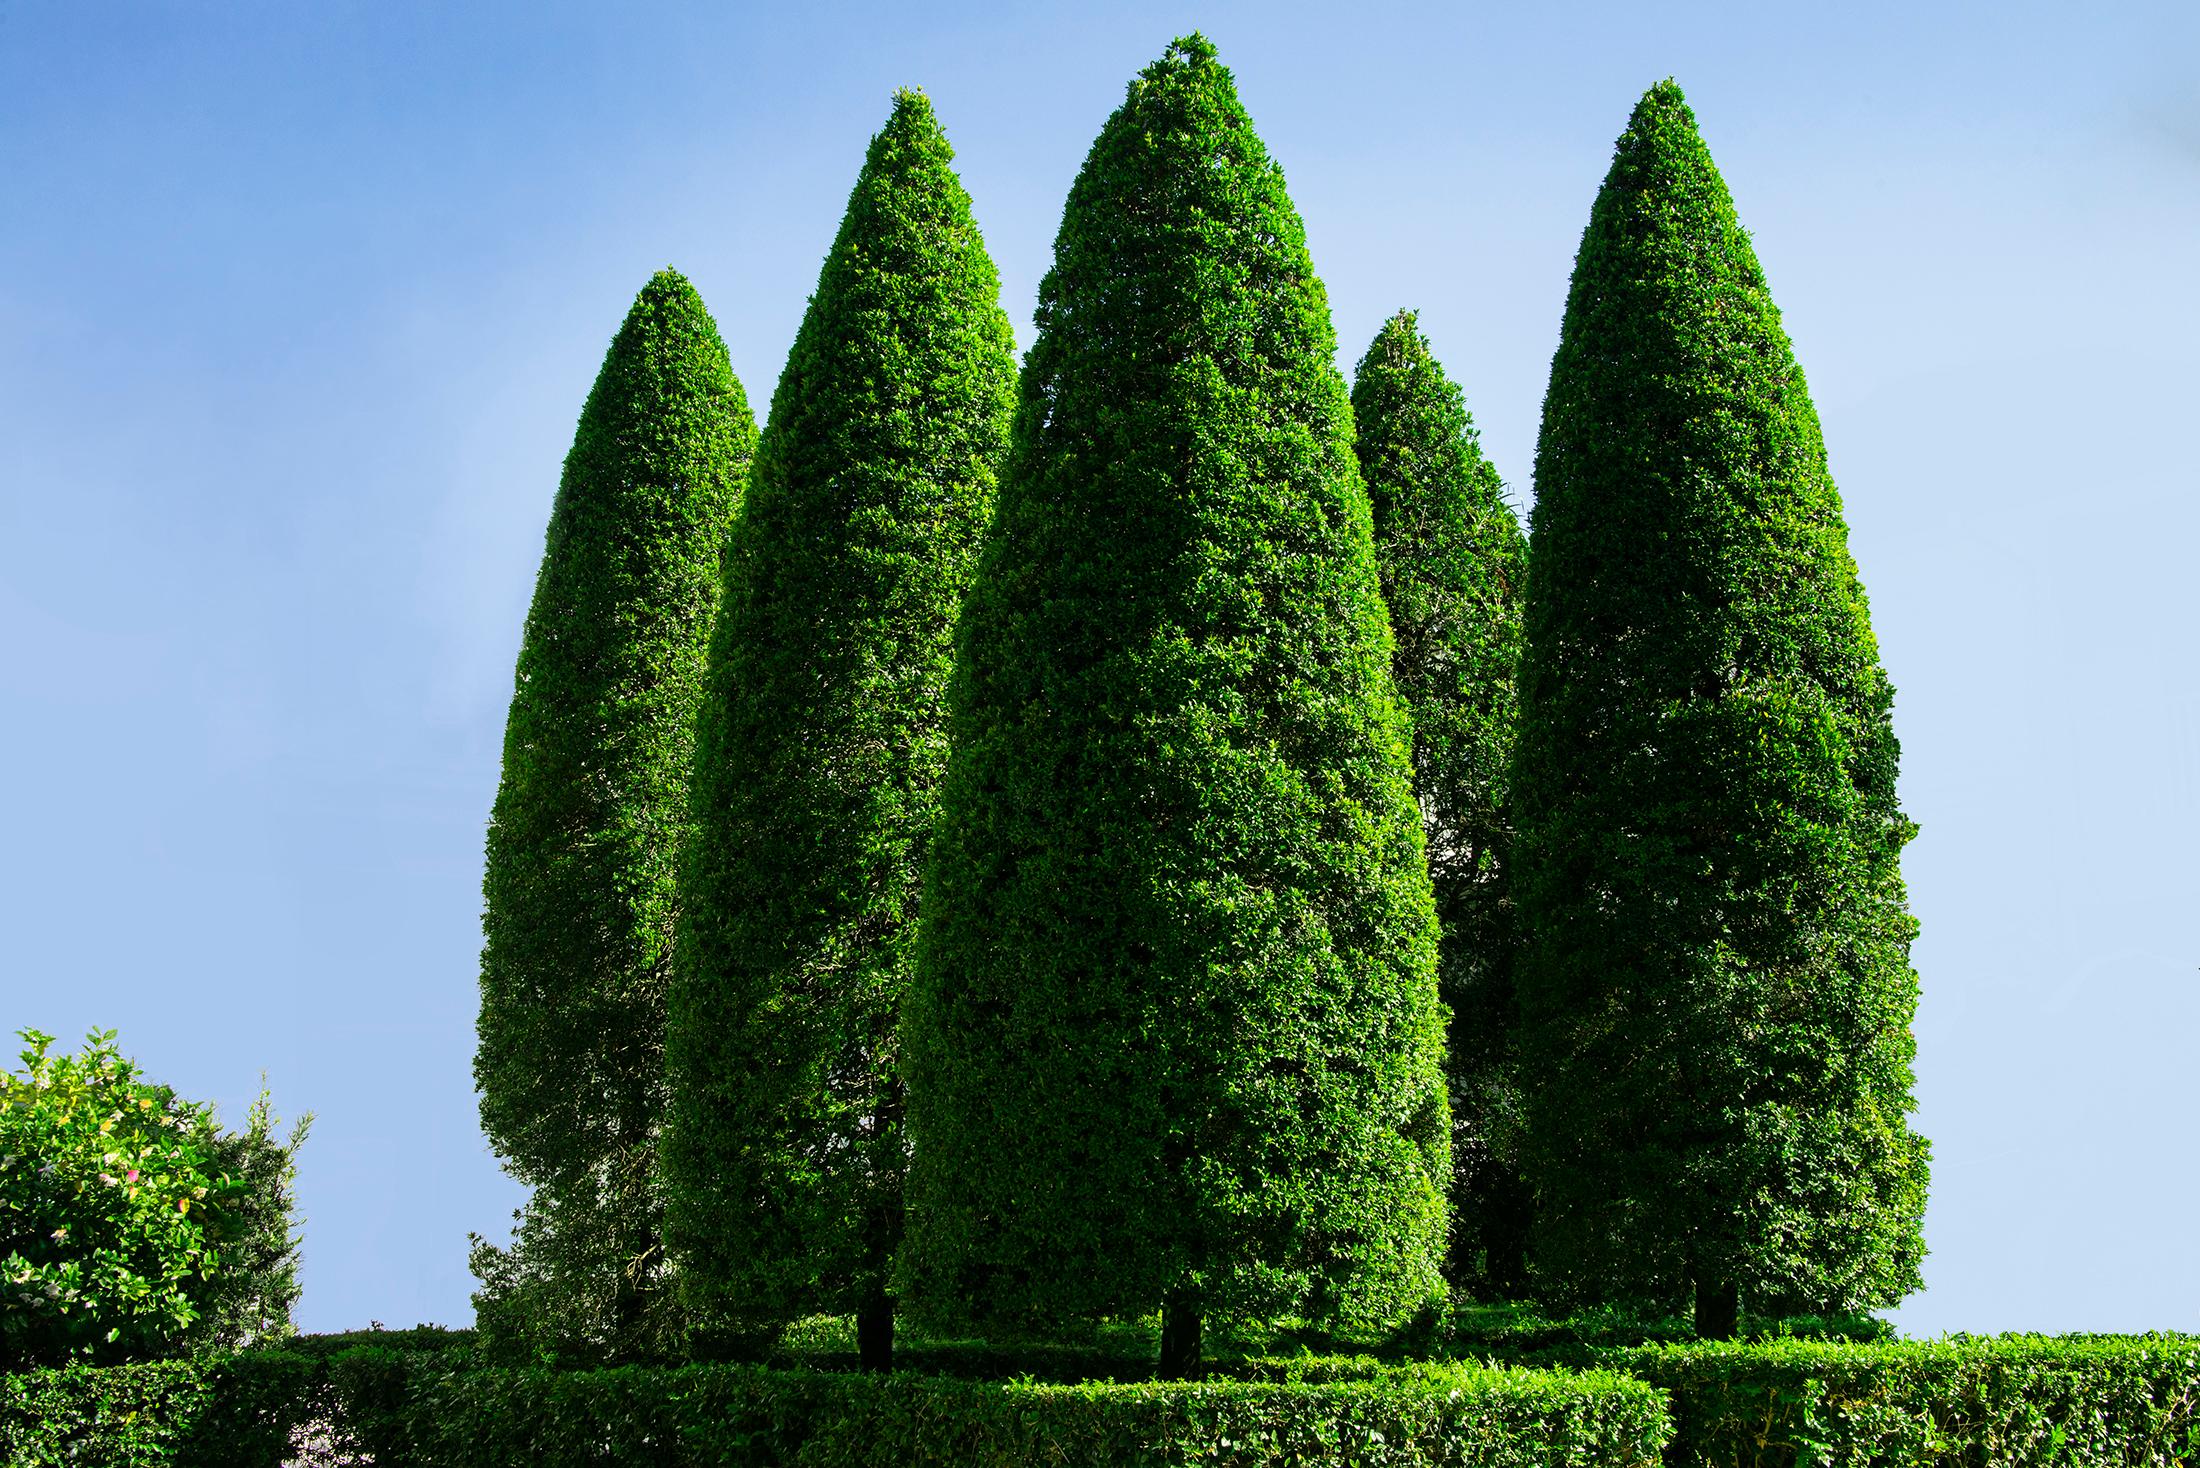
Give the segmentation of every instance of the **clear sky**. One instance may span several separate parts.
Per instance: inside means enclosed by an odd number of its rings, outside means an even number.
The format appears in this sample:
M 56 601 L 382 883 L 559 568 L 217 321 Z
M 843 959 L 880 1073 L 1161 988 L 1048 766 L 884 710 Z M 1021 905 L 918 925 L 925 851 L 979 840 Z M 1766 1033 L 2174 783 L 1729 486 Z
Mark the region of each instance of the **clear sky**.
M 470 1083 L 481 856 L 517 642 L 562 456 L 609 337 L 650 272 L 670 262 L 697 282 L 755 404 L 766 404 L 867 142 L 900 84 L 927 88 L 954 143 L 1023 345 L 1067 185 L 1129 78 L 1181 31 L 1208 31 L 1289 181 L 1330 294 L 1347 372 L 1388 312 L 1413 305 L 1522 503 L 1572 256 L 1615 137 L 1647 85 L 1678 79 L 1751 229 L 1821 413 L 1897 701 L 1921 976 L 1919 1124 L 1936 1146 L 1925 1291 L 1896 1316 L 1908 1330 L 2200 1328 L 2200 845 L 2200 696 L 2194 647 L 2200 356 L 2200 6 L 2163 5 L 796 5 L 0 4 L 0 766 L 14 770 L 0 855 L 0 1020 L 63 1035 L 111 1026 L 156 1076 L 240 1116 L 264 1069 L 280 1110 L 318 1116 L 303 1162 L 306 1329 L 469 1319 L 466 1232 L 500 1233 L 519 1197 L 481 1140 Z

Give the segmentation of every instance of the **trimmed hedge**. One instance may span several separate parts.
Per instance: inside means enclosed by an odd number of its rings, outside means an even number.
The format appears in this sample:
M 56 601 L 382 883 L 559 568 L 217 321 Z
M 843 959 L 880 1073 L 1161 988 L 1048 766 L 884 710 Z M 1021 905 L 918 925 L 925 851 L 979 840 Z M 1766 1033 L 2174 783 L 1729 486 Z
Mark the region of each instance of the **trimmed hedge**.
M 224 1360 L 56 1370 L 0 1379 L 0 1459 L 14 1468 L 51 1464 L 180 1464 L 254 1468 L 282 1463 L 294 1429 L 321 1433 L 335 1451 L 366 1450 L 383 1467 L 456 1468 L 667 1465 L 719 1468 L 1075 1465 L 1474 1465 L 1489 1468 L 1649 1468 L 1671 1431 L 1656 1391 L 1612 1372 L 1566 1374 L 1452 1365 L 1386 1366 L 1363 1357 L 1247 1362 L 1248 1380 L 1112 1383 L 985 1382 L 904 1372 L 882 1377 L 730 1365 L 594 1370 L 451 1368 L 449 1356 L 364 1349 L 321 1361 L 273 1352 Z
M 1610 1372 L 1575 1375 L 1429 1365 L 1337 1382 L 987 1383 L 900 1373 L 883 1379 L 719 1365 L 656 1371 L 638 1367 L 583 1373 L 481 1371 L 428 1378 L 417 1398 L 423 1425 L 418 1461 L 441 1468 L 502 1468 L 506 1465 L 787 1465 L 791 1468 L 886 1468 L 891 1465 L 954 1465 L 958 1468 L 1201 1463 L 1240 1465 L 1322 1464 L 1630 1465 L 1650 1464 L 1670 1433 L 1657 1393 Z
M 50 1465 L 97 1465 L 101 1468 L 136 1468 L 140 1465 L 179 1465 L 183 1468 L 272 1468 L 283 1461 L 295 1431 L 325 1408 L 325 1369 L 308 1357 L 279 1352 L 262 1352 L 224 1358 L 158 1361 L 106 1367 L 76 1365 L 0 1376 L 0 1462 L 11 1468 L 46 1468 Z
M 1866 1345 L 1792 1340 L 1755 1344 L 1709 1343 L 1600 1352 L 1595 1359 L 1666 1390 L 1676 1433 L 1666 1452 L 1667 1468 L 1897 1468 L 1950 1463 L 1972 1468 L 2163 1468 L 2200 1463 L 2200 1337 L 2151 1335 L 2138 1337 L 2022 1336 Z
M 729 1365 L 571 1371 L 474 1368 L 464 1352 L 357 1349 L 320 1359 L 288 1351 L 110 1367 L 75 1366 L 0 1377 L 0 1462 L 16 1468 L 74 1464 L 275 1468 L 297 1432 L 372 1455 L 381 1468 L 669 1464 L 708 1468 L 869 1468 L 873 1465 L 1109 1465 L 1472 1464 L 1479 1468 L 1644 1468 L 1662 1451 L 1664 1468 L 2179 1468 L 2200 1463 L 2200 1337 L 2010 1337 L 1871 1344 L 1786 1340 L 1609 1348 L 1575 1343 L 1549 1353 L 1590 1367 L 1574 1373 L 1330 1356 L 1246 1359 L 1205 1382 L 1000 1382 L 901 1371 L 890 1377 Z

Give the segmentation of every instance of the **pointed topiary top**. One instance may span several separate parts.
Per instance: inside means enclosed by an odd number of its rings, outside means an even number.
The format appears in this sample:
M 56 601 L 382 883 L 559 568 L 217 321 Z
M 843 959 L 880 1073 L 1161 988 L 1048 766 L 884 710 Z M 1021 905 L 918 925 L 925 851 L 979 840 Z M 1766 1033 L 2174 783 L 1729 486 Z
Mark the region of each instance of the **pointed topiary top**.
M 1913 831 L 1896 804 L 1891 703 L 1814 409 L 1755 254 L 1679 89 L 1665 81 L 1643 97 L 1618 144 L 1578 254 L 1539 439 L 1516 803 L 1515 890 L 1530 946 L 1522 967 L 1523 1032 L 1532 1072 L 1544 1278 L 1585 1295 L 1718 1296 L 1816 1308 L 1888 1305 L 1916 1283 L 1925 1145 L 1907 1127 L 1915 986 L 1898 852 Z
M 682 1288 L 703 1334 L 756 1335 L 803 1313 L 883 1310 L 884 1273 L 899 1236 L 904 1137 L 894 1027 L 906 976 L 946 740 L 942 707 L 955 620 L 991 508 L 1014 400 L 1015 351 L 995 272 L 952 164 L 953 152 L 923 94 L 903 90 L 870 147 L 777 389 L 729 561 L 701 724 L 693 803 L 698 830 L 683 879 L 681 944 L 673 1004 L 669 1238 L 683 1265 Z
M 951 701 L 954 741 L 906 1030 L 913 1142 L 911 1235 L 902 1276 L 926 1313 L 1015 1329 L 1171 1305 L 1220 1317 L 1291 1310 L 1390 1317 L 1424 1297 L 1441 1247 L 1447 1158 L 1429 892 L 1371 540 L 1327 306 L 1294 208 L 1210 44 L 1193 36 L 1144 71 L 1096 141 L 1071 192 L 1041 296 L 999 511 L 965 614 Z

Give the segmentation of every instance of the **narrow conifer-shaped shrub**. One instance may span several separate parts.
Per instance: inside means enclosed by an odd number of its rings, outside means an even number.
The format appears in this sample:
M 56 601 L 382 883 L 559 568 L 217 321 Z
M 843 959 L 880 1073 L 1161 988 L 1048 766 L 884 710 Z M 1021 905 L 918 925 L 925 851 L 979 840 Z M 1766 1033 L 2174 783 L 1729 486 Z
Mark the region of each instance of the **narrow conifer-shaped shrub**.
M 668 269 L 646 284 L 612 343 L 585 405 L 561 479 L 518 662 L 499 787 L 488 835 L 476 1078 L 485 1129 L 513 1174 L 536 1189 L 514 1254 L 481 1250 L 483 1324 L 546 1347 L 619 1355 L 651 1348 L 660 1326 L 661 1212 L 653 1159 L 663 1112 L 665 999 L 673 933 L 675 865 L 687 826 L 687 786 L 707 638 L 719 594 L 721 557 L 754 444 L 755 425 L 716 328 L 691 284 Z
M 1194 36 L 1143 72 L 1094 145 L 1067 203 L 1027 362 L 999 509 L 964 614 L 950 702 L 953 741 L 904 1036 L 914 1159 L 902 1280 L 926 1314 L 1017 1332 L 1164 1307 L 1163 1365 L 1196 1363 L 1201 1321 L 1292 1312 L 1351 1319 L 1394 1319 L 1437 1285 L 1449 1167 L 1433 908 L 1372 543 L 1325 296 L 1282 181 L 1208 42 Z
M 1915 980 L 1899 853 L 1915 829 L 1898 808 L 1891 703 L 1816 416 L 1753 250 L 1678 88 L 1667 81 L 1646 94 L 1621 138 L 1580 247 L 1541 427 L 1516 776 L 1514 890 L 1527 943 L 1520 978 L 1539 1268 L 1553 1292 L 1574 1299 L 1642 1298 L 1695 1305 L 1700 1331 L 1731 1335 L 1739 1300 L 1768 1315 L 1889 1305 L 1918 1284 L 1927 1146 L 1910 1128 Z
M 900 1235 L 906 1139 L 894 1027 L 906 981 L 946 739 L 942 704 L 956 615 L 990 512 L 1014 403 L 1014 343 L 992 266 L 928 100 L 905 90 L 870 149 L 777 391 L 731 551 L 701 720 L 669 1046 L 668 1233 L 704 1350 L 737 1346 L 805 1313 L 857 1313 L 866 1364 L 887 1364 L 893 1319 L 886 1277 Z
M 1522 1106 L 1513 1060 L 1513 922 L 1505 877 L 1509 829 L 1506 794 L 1514 731 L 1527 541 L 1495 469 L 1485 458 L 1461 392 L 1435 361 L 1411 311 L 1387 320 L 1359 364 L 1352 393 L 1360 468 L 1371 501 L 1376 554 L 1396 642 L 1392 667 L 1400 700 L 1411 717 L 1414 771 L 1440 928 L 1439 989 L 1450 1014 L 1445 1062 L 1453 1124 L 1452 1228 L 1447 1275 L 1483 1298 L 1518 1298 L 1526 1292 L 1525 1249 L 1530 1206 L 1518 1156 Z

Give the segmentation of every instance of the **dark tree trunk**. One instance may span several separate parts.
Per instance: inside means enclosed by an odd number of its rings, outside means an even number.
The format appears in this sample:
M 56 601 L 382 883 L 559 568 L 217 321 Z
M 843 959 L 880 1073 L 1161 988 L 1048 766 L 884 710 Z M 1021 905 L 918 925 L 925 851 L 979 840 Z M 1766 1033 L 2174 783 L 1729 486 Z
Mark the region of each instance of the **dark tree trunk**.
M 866 1372 L 886 1373 L 892 1371 L 895 1318 L 893 1301 L 879 1288 L 863 1302 L 857 1313 L 857 1344 L 860 1369 Z
M 1698 1338 L 1708 1340 L 1731 1340 L 1738 1334 L 1740 1299 L 1738 1285 L 1730 1278 L 1707 1280 L 1699 1278 L 1696 1285 L 1695 1304 L 1695 1326 Z
M 1158 1375 L 1165 1380 L 1189 1379 L 1199 1375 L 1202 1347 L 1202 1317 L 1197 1305 L 1182 1299 L 1172 1299 L 1164 1306 L 1158 1367 Z

